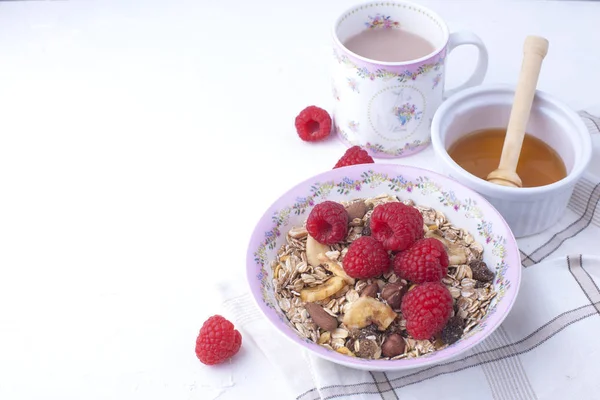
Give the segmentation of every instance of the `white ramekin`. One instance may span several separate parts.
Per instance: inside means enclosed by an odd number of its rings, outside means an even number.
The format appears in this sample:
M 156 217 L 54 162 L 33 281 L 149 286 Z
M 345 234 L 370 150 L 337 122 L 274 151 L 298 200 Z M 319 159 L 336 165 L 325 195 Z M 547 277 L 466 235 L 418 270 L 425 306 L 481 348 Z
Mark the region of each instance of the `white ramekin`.
M 514 95 L 514 87 L 506 86 L 480 86 L 462 91 L 446 100 L 438 109 L 433 119 L 431 128 L 432 144 L 438 160 L 440 171 L 480 193 L 490 201 L 505 219 L 516 237 L 523 237 L 541 232 L 555 224 L 564 213 L 576 183 L 585 170 L 591 159 L 592 147 L 590 135 L 579 115 L 567 106 L 546 93 L 537 90 L 528 124 L 527 132 L 543 140 L 556 150 L 565 163 L 568 173 L 564 179 L 549 185 L 530 188 L 514 188 L 501 186 L 487 182 L 465 171 L 448 155 L 447 150 L 459 137 L 472 131 L 485 128 L 506 127 Z

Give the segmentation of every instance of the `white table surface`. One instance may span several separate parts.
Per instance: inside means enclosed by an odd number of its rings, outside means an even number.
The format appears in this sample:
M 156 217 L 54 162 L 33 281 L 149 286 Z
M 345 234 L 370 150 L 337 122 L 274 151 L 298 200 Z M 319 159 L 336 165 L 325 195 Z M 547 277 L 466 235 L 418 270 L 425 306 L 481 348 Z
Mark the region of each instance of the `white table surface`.
M 273 200 L 296 183 L 333 166 L 345 149 L 336 139 L 314 145 L 301 142 L 294 131 L 294 116 L 310 103 L 328 108 L 331 104 L 327 64 L 329 29 L 336 16 L 355 2 L 342 0 L 266 1 L 149 1 L 0 2 L 0 399 L 206 399 L 289 398 L 282 383 L 269 380 L 269 368 L 261 354 L 241 351 L 231 364 L 210 368 L 200 364 L 194 353 L 195 338 L 204 319 L 221 311 L 216 282 L 243 279 L 247 241 L 258 218 Z M 578 109 L 600 103 L 600 2 L 420 1 L 443 15 L 452 30 L 469 29 L 479 34 L 489 48 L 490 62 L 486 83 L 514 83 L 519 72 L 522 42 L 527 33 L 546 36 L 551 43 L 538 86 Z M 463 47 L 450 55 L 447 83 L 453 87 L 472 71 L 474 51 Z M 433 154 L 430 150 L 396 162 L 421 165 Z

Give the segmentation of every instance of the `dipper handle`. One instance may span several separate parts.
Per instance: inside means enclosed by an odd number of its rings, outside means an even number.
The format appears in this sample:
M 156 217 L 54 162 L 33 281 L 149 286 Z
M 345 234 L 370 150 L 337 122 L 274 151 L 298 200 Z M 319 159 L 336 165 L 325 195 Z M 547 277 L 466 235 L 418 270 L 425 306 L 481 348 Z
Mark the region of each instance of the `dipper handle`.
M 529 118 L 543 59 L 547 53 L 549 45 L 548 41 L 544 38 L 536 36 L 528 36 L 524 42 L 523 59 L 510 116 L 498 169 L 488 175 L 488 181 L 507 186 L 522 187 L 522 182 L 516 172 L 526 128 Z

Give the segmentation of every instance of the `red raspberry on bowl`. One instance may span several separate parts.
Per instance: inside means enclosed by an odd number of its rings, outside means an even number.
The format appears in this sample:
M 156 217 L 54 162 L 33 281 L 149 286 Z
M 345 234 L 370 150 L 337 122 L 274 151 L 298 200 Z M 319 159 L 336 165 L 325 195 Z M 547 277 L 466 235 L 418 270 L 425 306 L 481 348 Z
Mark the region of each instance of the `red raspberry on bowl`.
M 240 332 L 236 330 L 231 322 L 219 315 L 215 315 L 205 321 L 196 340 L 195 352 L 200 361 L 207 365 L 215 365 L 223 362 L 235 355 L 240 350 L 242 339 Z
M 449 259 L 444 246 L 439 240 L 432 238 L 425 238 L 417 241 L 406 250 L 396 256 L 393 264 L 395 273 L 402 278 L 414 283 L 435 282 L 439 282 L 448 272 Z
M 344 271 L 351 277 L 359 279 L 366 279 L 376 277 L 386 272 L 390 269 L 390 260 L 387 252 L 381 243 L 369 236 L 364 236 L 357 239 L 351 243 L 345 256 L 342 262 Z
M 320 243 L 328 245 L 335 244 L 345 239 L 348 229 L 348 215 L 344 206 L 339 203 L 331 201 L 325 201 L 318 204 L 313 208 L 308 217 L 306 223 L 306 229 L 311 236 Z
M 329 136 L 331 129 L 331 118 L 327 111 L 316 106 L 309 106 L 300 112 L 300 113 L 295 120 L 295 125 L 298 135 L 302 140 L 312 142 L 322 140 Z
M 441 332 L 449 319 L 453 309 L 453 299 L 448 289 L 441 282 L 426 282 L 415 287 L 406 294 L 403 298 L 401 308 L 402 313 L 406 321 L 406 327 L 407 331 L 414 339 L 421 340 L 429 339 L 437 333 Z
M 374 163 L 373 158 L 364 150 L 359 146 L 354 146 L 347 149 L 345 153 L 338 161 L 335 165 L 333 169 L 351 165 L 363 164 Z
M 370 222 L 371 236 L 381 242 L 386 250 L 397 251 L 402 251 L 406 249 L 416 241 L 424 236 L 423 223 L 423 219 L 419 211 L 415 208 L 399 202 L 391 202 L 377 205 L 373 211 Z

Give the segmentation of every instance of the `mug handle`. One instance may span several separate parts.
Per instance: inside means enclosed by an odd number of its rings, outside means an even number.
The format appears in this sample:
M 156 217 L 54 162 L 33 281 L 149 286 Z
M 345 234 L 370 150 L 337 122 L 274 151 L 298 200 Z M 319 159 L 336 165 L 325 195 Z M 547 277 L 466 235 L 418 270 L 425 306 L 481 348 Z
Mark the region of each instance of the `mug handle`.
M 467 44 L 476 46 L 479 52 L 477 65 L 473 73 L 466 82 L 450 90 L 445 90 L 444 94 L 444 98 L 447 98 L 459 91 L 469 87 L 478 85 L 482 83 L 486 74 L 488 66 L 488 52 L 482 40 L 475 34 L 469 31 L 459 31 L 450 34 L 447 49 L 447 55 L 458 46 Z

